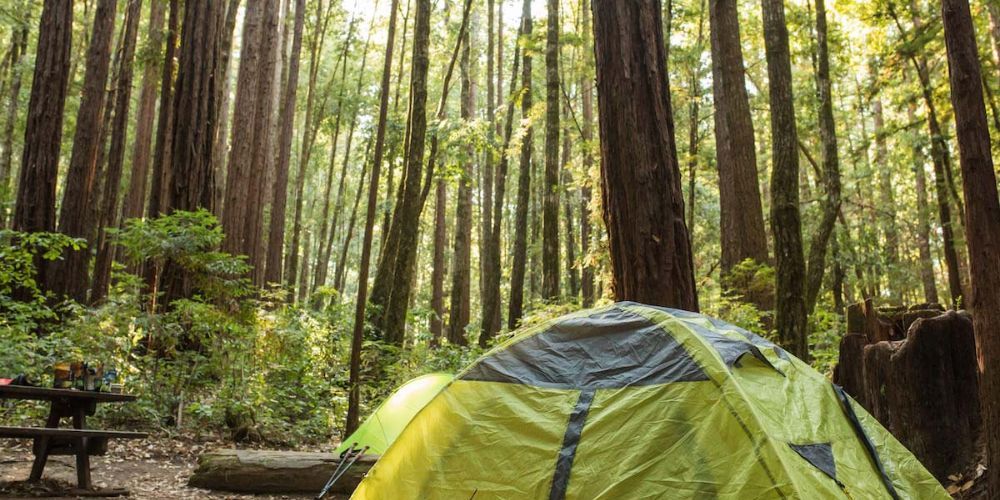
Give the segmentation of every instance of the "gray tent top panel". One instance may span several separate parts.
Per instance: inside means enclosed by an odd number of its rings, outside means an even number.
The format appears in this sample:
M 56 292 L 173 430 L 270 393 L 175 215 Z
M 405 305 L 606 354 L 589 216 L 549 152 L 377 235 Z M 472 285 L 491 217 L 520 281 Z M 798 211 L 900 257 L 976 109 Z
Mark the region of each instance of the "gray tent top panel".
M 613 306 L 584 317 L 575 317 L 558 322 L 545 331 L 528 337 L 481 359 L 459 378 L 465 380 L 490 381 L 569 389 L 600 389 L 661 384 L 676 382 L 707 380 L 707 376 L 690 355 L 671 335 L 643 316 Z

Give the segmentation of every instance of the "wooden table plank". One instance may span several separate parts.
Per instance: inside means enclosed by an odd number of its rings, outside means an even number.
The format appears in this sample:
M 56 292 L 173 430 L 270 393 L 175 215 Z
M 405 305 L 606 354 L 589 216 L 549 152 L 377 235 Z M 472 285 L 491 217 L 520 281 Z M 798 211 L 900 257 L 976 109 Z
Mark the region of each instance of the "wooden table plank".
M 148 437 L 148 433 L 140 432 L 90 429 L 50 428 L 28 427 L 14 427 L 0 426 L 0 437 L 7 438 L 25 438 L 48 437 L 73 438 L 88 437 L 120 438 L 129 439 L 139 439 Z
M 119 394 L 106 392 L 88 391 L 69 389 L 62 389 L 28 386 L 0 385 L 0 399 L 43 400 L 82 400 L 102 403 L 109 402 L 121 402 L 134 401 L 138 396 L 127 394 Z

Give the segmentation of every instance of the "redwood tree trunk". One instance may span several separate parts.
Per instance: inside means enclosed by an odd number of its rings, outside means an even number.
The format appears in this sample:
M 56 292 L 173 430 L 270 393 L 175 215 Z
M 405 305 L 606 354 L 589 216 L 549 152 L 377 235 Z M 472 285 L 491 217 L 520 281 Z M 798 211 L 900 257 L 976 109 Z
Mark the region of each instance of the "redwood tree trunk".
M 432 264 L 431 283 L 432 292 L 431 299 L 431 314 L 429 328 L 432 336 L 431 345 L 437 347 L 444 332 L 444 278 L 447 266 L 445 259 L 447 240 L 446 208 L 447 198 L 447 186 L 443 178 L 439 178 L 436 182 L 436 198 Z
M 593 155 L 593 79 L 582 75 L 580 85 L 581 91 L 582 120 L 581 133 L 584 148 L 582 161 L 584 176 L 581 185 L 581 212 L 580 221 L 581 257 L 582 261 L 581 270 L 581 284 L 582 306 L 587 307 L 592 306 L 595 298 L 594 275 L 594 270 L 589 257 L 591 242 L 591 210 L 590 206 L 592 197 L 591 174 L 594 160 Z M 585 44 L 584 51 L 585 67 L 590 68 L 593 63 L 590 55 L 593 51 L 591 43 L 591 31 L 589 10 L 582 0 L 581 5 L 582 28 Z
M 721 224 L 722 272 L 725 276 L 738 264 L 747 259 L 763 264 L 768 260 L 766 235 L 759 191 L 757 165 L 754 147 L 754 133 L 744 75 L 744 65 L 741 45 L 736 0 L 710 0 L 710 34 L 712 51 L 713 89 L 715 101 L 715 129 L 717 162 L 719 173 Z
M 560 104 L 561 100 L 559 74 L 559 8 L 560 0 L 548 0 L 545 58 L 546 66 L 546 108 L 545 131 L 545 178 L 543 194 L 542 297 L 549 300 L 558 299 L 560 292 L 559 240 L 559 162 Z
M 994 497 L 1000 494 L 1000 416 L 1000 372 L 996 367 L 1000 354 L 1000 339 L 996 336 L 1000 328 L 1000 201 L 991 150 L 991 144 L 983 97 L 981 72 L 972 18 L 967 0 L 942 0 L 942 14 L 950 77 L 952 103 L 954 108 L 965 199 L 967 203 L 966 219 L 971 273 L 971 300 L 980 374 L 981 402 L 987 446 L 987 473 L 989 496 Z
M 220 97 L 220 82 L 215 78 L 220 60 L 220 35 L 224 21 L 224 6 L 219 2 L 185 2 L 183 28 L 179 50 L 178 72 L 172 107 L 173 118 L 169 142 L 171 146 L 169 197 L 166 205 L 168 212 L 179 210 L 192 211 L 202 208 L 212 211 L 214 202 L 214 171 L 211 164 L 217 122 L 217 101 Z M 176 262 L 168 261 L 163 272 L 164 301 L 168 304 L 178 298 L 189 297 L 193 291 L 193 280 Z
M 469 144 L 460 174 L 456 205 L 455 230 L 453 253 L 451 294 L 448 333 L 449 344 L 468 345 L 465 333 L 471 315 L 471 263 L 472 231 L 472 189 L 471 182 L 474 168 L 472 160 L 476 155 L 474 146 Z M 461 59 L 461 99 L 460 113 L 463 121 L 471 122 L 475 113 L 475 102 L 474 79 L 471 66 L 471 35 L 467 29 L 463 37 Z
M 172 149 L 173 98 L 174 62 L 177 56 L 177 42 L 179 33 L 180 13 L 179 0 L 170 0 L 169 9 L 167 39 L 160 86 L 160 100 L 157 121 L 156 139 L 152 161 L 152 175 L 147 213 L 147 217 L 154 218 L 165 212 L 168 198 L 166 188 L 170 185 L 171 165 L 169 156 Z
M 493 206 L 492 227 L 490 233 L 490 243 L 491 249 L 486 257 L 488 261 L 485 267 L 486 272 L 490 273 L 490 294 L 483 304 L 483 330 L 480 335 L 479 342 L 480 347 L 486 348 L 500 329 L 501 319 L 500 279 L 501 271 L 501 228 L 503 221 L 503 209 L 509 160 L 509 149 L 513 128 L 513 121 L 515 105 L 515 99 L 513 94 L 517 91 L 516 82 L 519 72 L 520 52 L 516 48 L 510 79 L 511 95 L 507 104 L 506 117 L 504 122 L 503 139 L 500 159 L 496 172 Z M 492 318 L 493 324 L 487 327 L 488 318 Z
M 817 63 L 816 82 L 819 96 L 819 121 L 821 141 L 823 146 L 823 181 L 826 192 L 820 224 L 812 236 L 809 248 L 805 290 L 807 313 L 811 313 L 815 307 L 825 272 L 827 248 L 833 232 L 841 204 L 841 183 L 837 139 L 833 111 L 832 87 L 830 71 L 828 37 L 825 5 L 824 0 L 816 0 Z
M 684 202 L 680 186 L 680 176 L 672 138 L 673 125 L 667 92 L 664 46 L 659 1 L 641 0 L 623 3 L 616 0 L 593 0 L 593 11 L 602 158 L 601 164 L 605 222 L 608 232 L 615 296 L 617 300 L 627 300 L 697 311 L 698 303 L 694 279 L 691 248 L 684 217 Z
M 522 138 L 520 155 L 518 189 L 516 201 L 514 230 L 513 266 L 511 271 L 507 326 L 511 330 L 516 328 L 523 314 L 524 288 L 527 260 L 528 213 L 531 190 L 531 154 L 533 146 L 533 128 L 529 123 Z M 523 120 L 528 117 L 532 104 L 531 76 L 532 72 L 532 56 L 525 50 L 522 54 L 522 76 L 521 115 Z M 524 0 L 523 5 L 521 36 L 530 37 L 533 25 L 530 0 Z
M 280 135 L 277 153 L 277 168 L 272 197 L 265 278 L 266 283 L 282 283 L 284 240 L 287 198 L 288 178 L 296 104 L 297 89 L 305 13 L 305 0 L 296 0 L 292 47 L 288 69 L 286 88 L 282 107 L 279 127 Z
M 2 153 L 0 153 L 0 200 L 6 205 L 10 197 L 10 179 L 12 171 L 12 163 L 14 143 L 14 133 L 17 117 L 22 79 L 22 66 L 28 44 L 28 27 L 26 23 L 16 31 L 12 38 L 12 52 L 10 57 L 11 65 L 9 74 L 10 84 L 6 97 L 5 122 L 2 135 Z M 4 205 L 0 210 L 0 228 L 7 226 L 8 209 Z
M 102 205 L 101 216 L 97 230 L 97 252 L 91 289 L 90 302 L 97 303 L 104 299 L 108 291 L 115 248 L 107 239 L 107 228 L 117 228 L 119 218 L 119 194 L 124 165 L 124 157 L 127 138 L 133 74 L 133 64 L 142 0 L 131 0 L 126 11 L 124 38 L 121 48 L 120 65 L 118 69 L 116 98 L 107 172 L 104 181 L 104 191 L 101 201 Z
M 374 225 L 376 214 L 381 163 L 383 159 L 393 48 L 399 0 L 392 0 L 391 4 L 384 62 L 380 86 L 379 105 L 379 115 L 377 124 L 371 176 L 367 199 L 366 219 L 358 275 L 358 289 L 352 334 L 349 380 L 349 396 L 345 430 L 345 435 L 353 432 L 358 428 L 360 413 L 360 384 L 361 354 L 364 336 L 368 288 L 368 281 Z
M 123 217 L 129 219 L 143 217 L 149 173 L 149 165 L 152 154 L 154 122 L 156 108 L 157 78 L 161 71 L 163 43 L 163 24 L 165 16 L 164 2 L 157 0 L 152 0 L 150 4 L 149 33 L 145 49 L 147 57 L 142 78 L 137 112 L 135 138 L 132 153 L 132 171 L 124 204 Z
M 931 214 L 927 197 L 926 175 L 923 154 L 915 138 L 910 138 L 913 143 L 913 169 L 915 177 L 915 186 L 918 215 L 917 240 L 919 263 L 924 300 L 928 303 L 935 303 L 939 302 L 930 244 L 930 222 Z M 908 123 L 915 123 L 915 103 L 911 101 L 908 106 L 907 111 Z
M 808 354 L 807 331 L 807 319 L 804 288 L 806 271 L 803 250 L 799 201 L 799 175 L 798 148 L 788 33 L 784 10 L 784 0 L 762 0 L 762 9 L 766 56 L 768 68 L 773 164 L 771 179 L 771 227 L 774 238 L 776 274 L 775 326 L 782 344 L 798 356 L 804 357 Z
M 93 230 L 98 224 L 89 215 L 91 206 L 97 199 L 95 195 L 95 181 L 98 168 L 97 163 L 106 106 L 107 84 L 110 63 L 111 45 L 114 34 L 117 0 L 100 0 L 95 11 L 90 43 L 88 47 L 83 89 L 77 114 L 73 145 L 60 214 L 59 231 L 75 238 L 84 238 L 92 245 Z M 91 248 L 66 252 L 64 260 L 54 262 L 47 286 L 52 291 L 83 303 L 86 299 Z

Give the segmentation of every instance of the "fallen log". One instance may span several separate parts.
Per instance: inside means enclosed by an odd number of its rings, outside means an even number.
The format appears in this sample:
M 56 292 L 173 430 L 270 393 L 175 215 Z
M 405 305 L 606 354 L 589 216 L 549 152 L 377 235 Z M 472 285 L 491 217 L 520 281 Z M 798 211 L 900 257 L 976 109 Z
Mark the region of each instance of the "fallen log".
M 221 449 L 204 453 L 199 457 L 198 466 L 187 483 L 192 487 L 240 493 L 318 493 L 337 468 L 338 455 L 332 453 Z M 378 455 L 364 455 L 351 467 L 337 483 L 331 492 L 337 494 L 351 494 L 361 480 L 378 458 Z

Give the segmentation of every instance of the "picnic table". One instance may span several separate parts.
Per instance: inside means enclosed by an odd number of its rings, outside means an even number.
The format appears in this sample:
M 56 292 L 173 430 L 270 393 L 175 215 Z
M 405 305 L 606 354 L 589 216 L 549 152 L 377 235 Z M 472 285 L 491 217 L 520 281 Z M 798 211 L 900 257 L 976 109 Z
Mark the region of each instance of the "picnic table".
M 34 459 L 30 476 L 31 481 L 41 480 L 49 455 L 75 455 L 78 486 L 82 491 L 89 491 L 92 487 L 90 464 L 90 455 L 103 455 L 107 449 L 107 440 L 112 438 L 129 439 L 139 439 L 147 437 L 147 433 L 95 429 L 87 428 L 86 418 L 93 415 L 98 403 L 114 403 L 134 401 L 137 397 L 133 395 L 68 389 L 59 389 L 29 386 L 0 385 L 0 399 L 50 401 L 50 410 L 44 427 L 14 427 L 0 426 L 0 438 L 33 439 L 33 449 Z M 106 490 L 107 496 L 128 495 L 127 490 Z M 62 418 L 72 418 L 72 428 L 59 428 Z

